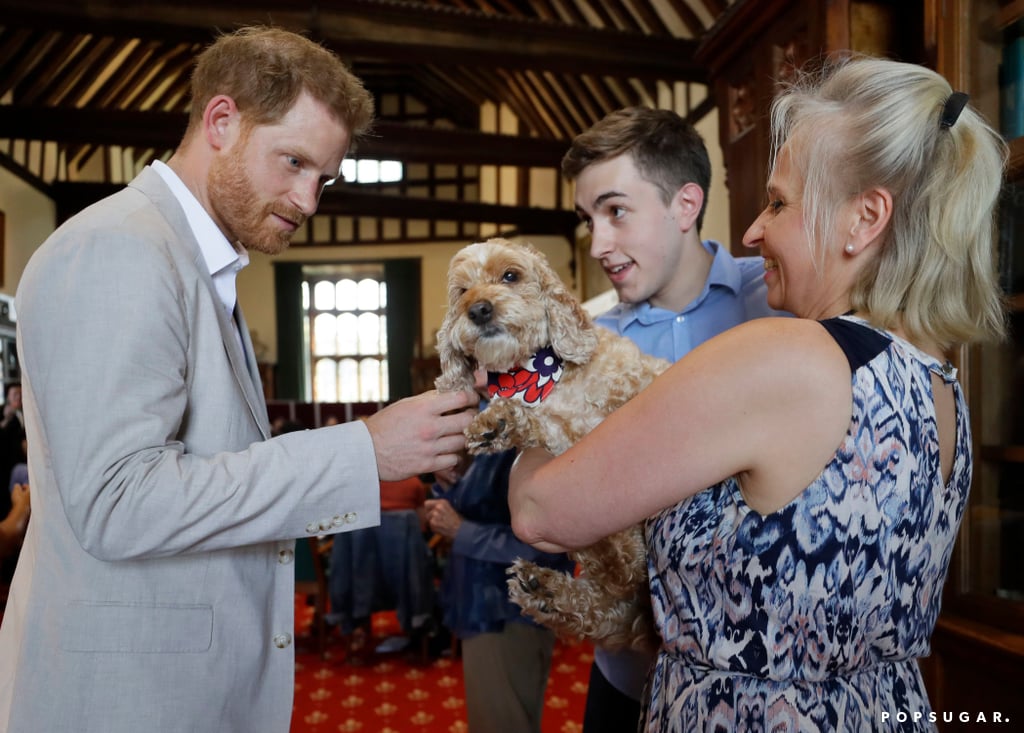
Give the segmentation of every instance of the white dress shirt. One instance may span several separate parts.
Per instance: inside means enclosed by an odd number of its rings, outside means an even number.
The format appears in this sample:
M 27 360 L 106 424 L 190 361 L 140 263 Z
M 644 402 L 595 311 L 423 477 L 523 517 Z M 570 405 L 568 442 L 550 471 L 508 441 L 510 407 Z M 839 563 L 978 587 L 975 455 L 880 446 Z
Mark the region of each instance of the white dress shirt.
M 151 166 L 167 184 L 185 212 L 191 230 L 197 241 L 219 297 L 242 345 L 242 352 L 246 353 L 233 313 L 237 302 L 236 274 L 249 264 L 249 257 L 244 248 L 232 246 L 210 215 L 172 169 L 161 161 L 154 161 Z

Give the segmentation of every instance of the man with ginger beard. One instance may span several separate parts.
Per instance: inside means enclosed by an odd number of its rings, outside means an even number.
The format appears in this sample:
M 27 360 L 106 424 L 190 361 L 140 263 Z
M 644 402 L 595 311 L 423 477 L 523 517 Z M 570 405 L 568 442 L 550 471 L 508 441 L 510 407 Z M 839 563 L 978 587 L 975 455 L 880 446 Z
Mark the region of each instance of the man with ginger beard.
M 161 731 L 288 731 L 294 682 L 294 538 L 358 529 L 379 523 L 379 484 L 455 466 L 476 399 L 472 392 L 422 395 L 397 402 L 363 421 L 272 437 L 250 339 L 235 293 L 235 275 L 248 261 L 247 250 L 278 254 L 316 207 L 323 188 L 337 177 L 350 141 L 370 126 L 372 98 L 334 54 L 299 35 L 273 28 L 246 28 L 219 38 L 199 57 L 192 81 L 192 109 L 182 144 L 166 164 L 154 162 L 124 189 L 80 213 L 58 229 L 34 254 L 18 287 L 19 341 L 33 511 L 0 632 L 0 731 L 129 733 L 142 726 Z

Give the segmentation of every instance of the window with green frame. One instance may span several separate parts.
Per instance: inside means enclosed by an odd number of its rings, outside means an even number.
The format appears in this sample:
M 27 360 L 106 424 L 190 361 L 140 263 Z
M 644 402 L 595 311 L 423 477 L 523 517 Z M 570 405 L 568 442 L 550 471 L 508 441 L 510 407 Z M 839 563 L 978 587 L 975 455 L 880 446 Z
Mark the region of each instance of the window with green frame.
M 280 263 L 275 265 L 278 335 L 277 398 L 326 403 L 389 402 L 411 394 L 410 364 L 419 349 L 420 297 L 420 263 L 418 259 L 398 259 L 373 262 L 322 263 Z

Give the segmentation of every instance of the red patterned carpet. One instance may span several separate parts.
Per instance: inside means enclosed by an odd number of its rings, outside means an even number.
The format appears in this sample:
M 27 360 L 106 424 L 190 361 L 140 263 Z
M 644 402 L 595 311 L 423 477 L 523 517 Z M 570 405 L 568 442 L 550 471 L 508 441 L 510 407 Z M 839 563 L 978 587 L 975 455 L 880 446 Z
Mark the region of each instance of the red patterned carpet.
M 355 666 L 345 661 L 345 644 L 335 632 L 328 647 L 328 658 L 322 661 L 308 632 L 313 609 L 297 600 L 296 612 L 297 640 L 295 701 L 291 731 L 295 733 L 467 733 L 461 661 L 448 655 L 422 662 L 409 658 L 408 650 L 376 655 L 364 666 Z M 580 733 L 590 665 L 593 659 L 591 645 L 558 643 L 555 649 L 543 716 L 543 733 Z M 397 623 L 392 613 L 374 615 L 374 646 L 398 633 Z

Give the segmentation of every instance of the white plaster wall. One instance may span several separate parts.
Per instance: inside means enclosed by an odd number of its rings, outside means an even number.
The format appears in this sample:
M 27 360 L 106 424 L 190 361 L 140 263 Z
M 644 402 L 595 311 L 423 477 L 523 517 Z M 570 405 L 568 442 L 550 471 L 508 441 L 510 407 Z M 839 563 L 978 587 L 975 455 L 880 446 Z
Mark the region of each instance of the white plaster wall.
M 0 168 L 0 209 L 5 215 L 3 238 L 3 279 L 0 285 L 0 293 L 14 295 L 19 281 L 30 256 L 35 250 L 54 230 L 56 219 L 56 206 L 48 197 L 6 169 Z

